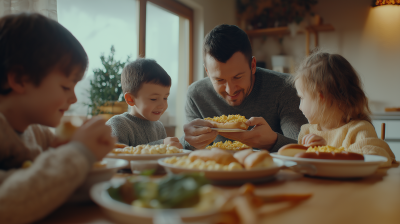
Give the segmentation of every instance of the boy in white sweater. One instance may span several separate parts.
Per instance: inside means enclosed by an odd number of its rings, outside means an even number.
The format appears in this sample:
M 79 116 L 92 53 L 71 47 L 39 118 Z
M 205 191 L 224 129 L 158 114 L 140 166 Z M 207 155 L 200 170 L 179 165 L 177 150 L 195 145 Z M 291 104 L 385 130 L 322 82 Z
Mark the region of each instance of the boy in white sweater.
M 74 91 L 75 84 L 82 78 L 88 62 L 86 53 L 80 44 L 71 33 L 55 21 L 38 14 L 19 14 L 6 16 L 0 19 L 0 174 L 0 223 L 29 223 L 44 217 L 63 203 L 84 180 L 95 161 L 99 160 L 112 150 L 115 140 L 111 135 L 111 131 L 102 118 L 98 117 L 91 119 L 78 129 L 69 143 L 61 145 L 46 126 L 54 127 L 58 125 L 63 114 L 71 105 L 77 101 Z M 22 168 L 25 161 L 32 161 L 32 165 L 27 168 Z

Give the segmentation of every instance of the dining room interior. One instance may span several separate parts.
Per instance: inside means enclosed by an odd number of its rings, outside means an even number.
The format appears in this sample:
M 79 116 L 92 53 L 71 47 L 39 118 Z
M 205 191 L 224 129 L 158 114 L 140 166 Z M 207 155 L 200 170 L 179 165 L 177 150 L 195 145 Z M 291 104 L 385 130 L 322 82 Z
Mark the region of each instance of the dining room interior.
M 148 144 L 123 143 L 117 135 L 111 151 L 95 163 L 81 183 L 44 216 L 30 219 L 4 219 L 6 223 L 28 223 L 47 224 L 85 223 L 96 224 L 127 223 L 182 224 L 208 223 L 233 224 L 284 223 L 314 224 L 321 223 L 377 223 L 394 224 L 400 221 L 400 0 L 116 0 L 0 0 L 0 16 L 23 13 L 39 13 L 65 27 L 79 42 L 87 54 L 88 64 L 82 78 L 74 87 L 77 102 L 71 105 L 62 117 L 59 126 L 49 128 L 55 136 L 63 137 L 62 144 L 74 142 L 74 134 L 97 117 L 102 117 L 114 135 L 115 128 L 110 121 L 117 116 L 141 114 L 143 120 L 150 120 L 138 108 L 136 101 L 129 103 L 122 78 L 130 65 L 142 59 L 153 59 L 170 78 L 167 107 L 156 120 L 166 134 L 155 141 L 147 139 Z M 228 103 L 223 105 L 200 104 L 192 97 L 195 91 L 207 101 L 214 101 L 199 84 L 209 80 L 211 88 L 221 80 L 213 81 L 209 58 L 214 57 L 219 69 L 230 61 L 220 61 L 205 48 L 210 33 L 222 24 L 233 25 L 247 35 L 252 50 L 250 70 L 254 59 L 254 69 L 282 75 L 293 81 L 304 61 L 319 52 L 342 56 L 354 69 L 360 80 L 369 110 L 367 123 L 372 124 L 372 133 L 350 138 L 351 143 L 372 138 L 371 144 L 382 145 L 383 153 L 368 145 L 363 148 L 347 148 L 343 145 L 333 146 L 326 144 L 305 144 L 304 139 L 296 139 L 304 126 L 296 130 L 296 138 L 273 151 L 226 137 L 249 132 L 261 125 L 249 122 L 251 117 L 225 113 L 217 106 L 234 108 L 230 111 L 241 112 L 246 104 L 234 106 Z M 230 141 L 220 142 L 209 141 L 200 148 L 189 142 L 188 133 L 191 128 L 205 128 Z M 0 182 L 0 214 L 15 205 L 2 199 L 4 182 Z M 278 136 L 271 148 L 280 141 L 280 136 L 286 136 L 283 119 L 276 122 L 280 130 L 273 130 Z M 27 170 L 34 167 L 36 160 L 23 162 L 19 169 Z M 209 122 L 210 126 L 188 126 L 195 119 Z M 242 123 L 245 127 L 224 127 L 213 123 Z M 218 114 L 211 115 L 190 105 L 214 109 Z M 225 99 L 214 86 L 212 90 L 220 101 Z M 297 81 L 281 84 L 293 90 Z M 3 179 L 1 162 L 6 161 L 0 156 L 0 174 Z M 189 112 L 199 114 L 200 117 L 188 117 Z M 151 133 L 137 128 L 135 133 Z M 143 83 L 159 85 L 161 81 Z M 142 85 L 132 98 L 144 89 Z M 303 110 L 297 103 L 293 108 Z M 34 203 L 25 198 L 23 203 Z M 263 117 L 257 113 L 253 117 Z

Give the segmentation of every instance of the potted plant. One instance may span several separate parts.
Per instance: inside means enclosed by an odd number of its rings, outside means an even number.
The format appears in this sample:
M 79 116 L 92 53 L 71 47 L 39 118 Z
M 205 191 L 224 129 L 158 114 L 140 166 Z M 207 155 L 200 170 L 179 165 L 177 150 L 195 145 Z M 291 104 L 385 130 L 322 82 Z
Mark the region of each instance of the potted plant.
M 100 57 L 103 67 L 104 68 L 98 68 L 93 70 L 94 77 L 90 82 L 90 88 L 89 93 L 90 103 L 86 105 L 88 105 L 89 109 L 88 114 L 95 115 L 102 114 L 106 117 L 109 118 L 116 114 L 120 114 L 128 110 L 128 106 L 124 100 L 121 85 L 121 74 L 124 67 L 127 62 L 129 62 L 130 57 L 128 55 L 126 62 L 121 62 L 114 59 L 115 51 L 114 46 L 111 46 L 111 53 L 107 56 L 101 55 Z

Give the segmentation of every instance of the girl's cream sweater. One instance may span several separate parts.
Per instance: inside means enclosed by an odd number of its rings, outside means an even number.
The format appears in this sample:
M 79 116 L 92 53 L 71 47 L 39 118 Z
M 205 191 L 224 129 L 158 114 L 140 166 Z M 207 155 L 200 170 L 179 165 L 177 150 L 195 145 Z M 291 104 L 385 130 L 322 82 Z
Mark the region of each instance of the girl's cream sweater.
M 348 123 L 336 129 L 331 130 L 327 131 L 323 131 L 319 128 L 318 124 L 306 124 L 302 126 L 298 138 L 298 143 L 301 144 L 304 136 L 308 134 L 315 134 L 320 136 L 324 138 L 328 145 L 338 148 L 343 146 L 347 151 L 363 154 L 376 155 L 380 155 L 385 157 L 389 160 L 380 166 L 385 167 L 391 166 L 392 162 L 395 161 L 395 156 L 386 142 L 378 138 L 375 130 L 373 126 L 370 122 L 363 120 L 356 120 Z
M 16 133 L 8 123 L 5 117 L 0 112 L 0 223 L 5 223 L 9 224 L 18 223 L 30 223 L 46 216 L 59 206 L 64 203 L 73 192 L 85 179 L 95 160 L 94 156 L 82 143 L 74 142 L 61 146 L 56 149 L 49 148 L 50 144 L 54 137 L 47 127 L 36 125 L 31 125 L 21 135 Z M 22 164 L 28 160 L 33 161 L 32 165 L 28 168 L 21 168 Z

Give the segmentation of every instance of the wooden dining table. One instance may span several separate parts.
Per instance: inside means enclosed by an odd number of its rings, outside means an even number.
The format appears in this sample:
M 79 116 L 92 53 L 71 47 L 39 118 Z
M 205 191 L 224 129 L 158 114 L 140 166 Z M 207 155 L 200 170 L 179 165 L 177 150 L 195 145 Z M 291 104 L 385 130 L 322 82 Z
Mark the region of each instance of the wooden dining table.
M 320 178 L 304 176 L 287 169 L 280 170 L 273 181 L 261 184 L 257 184 L 255 190 L 256 194 L 266 195 L 283 194 L 304 194 L 311 193 L 312 197 L 294 206 L 285 207 L 265 212 L 260 218 L 259 223 L 263 223 L 318 224 L 341 224 L 345 223 L 354 224 L 400 224 L 400 165 L 397 163 L 390 168 L 380 168 L 371 176 L 365 178 L 349 179 L 338 179 Z M 98 224 L 110 224 L 116 222 L 109 218 L 104 214 L 99 206 L 92 202 L 81 204 L 69 204 L 63 205 L 45 218 L 37 222 L 37 224 L 54 224 L 58 223 L 63 224 L 77 223 Z M 218 186 L 229 190 L 233 190 L 241 186 Z M 134 174 L 117 174 L 112 178 L 119 178 Z M 131 223 L 135 223 L 133 219 Z

